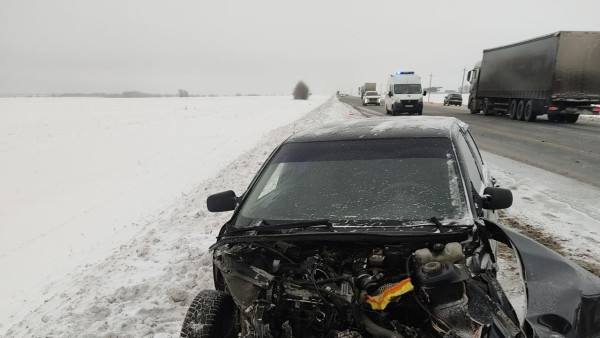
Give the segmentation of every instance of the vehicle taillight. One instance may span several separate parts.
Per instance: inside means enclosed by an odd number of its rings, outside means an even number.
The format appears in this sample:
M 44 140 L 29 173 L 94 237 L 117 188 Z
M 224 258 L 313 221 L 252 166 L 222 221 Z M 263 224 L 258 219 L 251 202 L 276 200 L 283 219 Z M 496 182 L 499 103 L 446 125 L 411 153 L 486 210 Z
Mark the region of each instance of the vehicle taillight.
M 557 107 L 550 107 L 549 109 L 552 111 L 554 111 L 558 109 Z
M 595 112 L 600 112 L 600 108 L 597 107 L 592 110 Z

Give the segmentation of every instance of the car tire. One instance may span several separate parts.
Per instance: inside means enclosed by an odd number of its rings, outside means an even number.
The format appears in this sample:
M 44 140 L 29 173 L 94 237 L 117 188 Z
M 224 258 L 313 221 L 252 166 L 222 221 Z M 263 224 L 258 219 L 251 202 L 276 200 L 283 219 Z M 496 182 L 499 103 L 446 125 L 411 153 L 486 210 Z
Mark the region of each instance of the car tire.
M 530 122 L 536 121 L 535 120 L 538 114 L 534 111 L 533 110 L 533 102 L 532 100 L 528 100 L 525 106 L 524 111 L 524 120 Z
M 237 337 L 237 331 L 235 323 L 235 305 L 231 296 L 221 291 L 213 290 L 204 290 L 199 292 L 191 304 L 186 314 L 182 327 L 180 337 L 185 338 L 230 338 Z
M 525 102 L 522 100 L 520 100 L 517 106 L 516 111 L 516 120 L 524 121 L 524 116 Z

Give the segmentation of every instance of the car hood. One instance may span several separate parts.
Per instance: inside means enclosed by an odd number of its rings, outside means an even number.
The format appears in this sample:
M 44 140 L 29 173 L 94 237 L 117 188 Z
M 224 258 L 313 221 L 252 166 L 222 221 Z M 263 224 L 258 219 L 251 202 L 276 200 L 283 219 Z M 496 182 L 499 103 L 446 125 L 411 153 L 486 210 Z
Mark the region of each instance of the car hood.
M 486 227 L 491 237 L 514 248 L 521 262 L 527 294 L 527 311 L 524 326 L 524 330 L 534 337 L 600 337 L 600 279 L 596 276 L 539 243 L 525 236 L 491 222 L 485 221 Z

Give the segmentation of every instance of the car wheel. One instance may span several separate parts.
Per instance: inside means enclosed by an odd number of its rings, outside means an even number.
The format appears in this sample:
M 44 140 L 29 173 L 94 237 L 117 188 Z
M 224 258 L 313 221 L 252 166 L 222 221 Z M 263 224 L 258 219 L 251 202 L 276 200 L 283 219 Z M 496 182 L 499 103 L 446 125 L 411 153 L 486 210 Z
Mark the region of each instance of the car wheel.
M 530 122 L 531 122 L 535 120 L 537 116 L 536 112 L 533 111 L 533 102 L 532 100 L 528 100 L 525 106 L 524 111 L 524 120 Z
M 198 293 L 187 311 L 182 327 L 180 337 L 185 338 L 229 338 L 237 337 L 237 331 L 235 323 L 235 306 L 231 296 L 223 292 L 215 290 L 203 290 Z
M 516 111 L 516 119 L 521 121 L 524 120 L 524 112 L 525 104 L 523 100 L 520 100 L 517 106 Z
M 509 117 L 511 119 L 516 119 L 517 103 L 517 101 L 516 100 L 512 100 L 510 103 L 508 111 Z

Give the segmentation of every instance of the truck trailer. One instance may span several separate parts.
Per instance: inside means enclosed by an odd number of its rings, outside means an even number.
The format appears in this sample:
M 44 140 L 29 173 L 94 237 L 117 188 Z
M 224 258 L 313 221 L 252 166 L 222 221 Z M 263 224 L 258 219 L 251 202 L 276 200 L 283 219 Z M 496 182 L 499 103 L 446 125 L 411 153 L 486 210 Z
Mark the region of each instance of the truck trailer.
M 482 112 L 486 115 L 508 114 L 511 119 L 533 121 L 540 115 L 548 114 L 548 120 L 572 123 L 576 122 L 580 114 L 598 114 L 598 107 L 592 105 L 600 103 L 600 32 L 585 32 L 562 31 L 505 46 L 484 50 L 482 60 L 477 62 L 472 70 L 468 72 L 467 79 L 471 84 L 468 108 L 473 115 Z
M 360 91 L 361 99 L 365 98 L 364 97 L 365 92 L 370 91 L 376 91 L 376 83 L 365 83 L 364 85 L 360 87 Z

